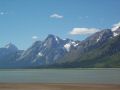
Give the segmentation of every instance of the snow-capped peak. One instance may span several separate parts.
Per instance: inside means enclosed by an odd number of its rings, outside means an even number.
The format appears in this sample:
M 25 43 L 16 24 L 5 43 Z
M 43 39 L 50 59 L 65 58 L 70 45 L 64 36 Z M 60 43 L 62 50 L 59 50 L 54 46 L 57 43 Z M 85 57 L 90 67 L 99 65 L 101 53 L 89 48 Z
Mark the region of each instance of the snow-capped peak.
M 114 27 L 111 29 L 113 33 L 114 38 L 115 37 L 119 35 L 120 35 L 120 22 L 118 23 L 112 26 Z
M 120 27 L 120 22 L 118 23 L 113 25 L 112 31 L 115 31 L 119 29 Z

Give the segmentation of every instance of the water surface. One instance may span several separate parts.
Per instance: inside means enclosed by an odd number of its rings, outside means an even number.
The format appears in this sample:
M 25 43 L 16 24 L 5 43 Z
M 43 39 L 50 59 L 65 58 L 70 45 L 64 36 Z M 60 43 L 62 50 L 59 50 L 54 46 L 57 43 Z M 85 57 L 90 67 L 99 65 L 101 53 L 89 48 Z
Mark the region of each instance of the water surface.
M 119 68 L 107 69 L 99 68 L 101 69 L 82 69 L 76 68 L 78 69 L 1 69 L 0 72 L 0 83 L 91 83 L 108 84 L 120 84 L 120 70 Z

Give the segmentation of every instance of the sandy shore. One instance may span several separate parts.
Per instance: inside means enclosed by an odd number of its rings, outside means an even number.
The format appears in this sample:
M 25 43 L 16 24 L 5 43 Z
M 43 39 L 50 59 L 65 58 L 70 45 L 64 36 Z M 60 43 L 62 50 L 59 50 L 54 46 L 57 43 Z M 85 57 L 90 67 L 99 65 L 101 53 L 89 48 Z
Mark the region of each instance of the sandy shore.
M 120 85 L 108 85 L 94 84 L 0 84 L 0 90 L 120 90 Z
M 102 85 L 98 84 L 100 85 L 96 84 L 0 84 L 0 90 L 120 90 L 120 85 Z

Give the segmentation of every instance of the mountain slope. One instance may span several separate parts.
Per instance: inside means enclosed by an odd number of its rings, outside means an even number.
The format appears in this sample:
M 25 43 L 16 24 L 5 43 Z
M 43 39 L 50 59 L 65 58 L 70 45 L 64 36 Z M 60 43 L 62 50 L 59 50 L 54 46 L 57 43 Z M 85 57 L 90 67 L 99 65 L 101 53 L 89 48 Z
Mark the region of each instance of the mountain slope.
M 118 28 L 109 29 L 105 29 L 95 33 L 84 40 L 82 41 L 77 41 L 69 39 L 62 39 L 57 36 L 49 34 L 47 38 L 43 41 L 35 41 L 31 47 L 24 51 L 22 50 L 18 50 L 16 46 L 12 44 L 11 43 L 2 48 L 0 48 L 0 68 L 22 68 L 49 67 L 120 67 L 120 41 L 119 43 L 120 37 L 120 27 L 116 27 Z
M 120 36 L 116 36 L 118 37 L 111 38 L 107 41 L 105 42 L 100 46 L 99 47 L 88 50 L 86 52 L 82 53 L 79 52 L 79 51 L 75 53 L 74 52 L 71 54 L 70 54 L 62 60 L 60 60 L 65 62 L 59 62 L 59 64 L 55 66 L 64 67 L 102 67 L 100 68 L 105 67 L 120 67 L 120 41 L 119 43 L 120 39 Z M 77 55 L 76 57 L 76 53 L 80 53 Z M 74 57 L 76 58 L 73 58 Z
M 18 48 L 14 45 L 11 43 L 7 44 L 5 47 L 1 48 L 0 49 L 0 68 L 5 68 L 15 66 L 16 58 L 17 58 L 21 55 L 22 51 L 23 50 L 18 50 Z
M 77 41 L 75 41 L 68 39 L 63 40 L 56 36 L 52 35 L 48 35 L 48 37 L 43 41 L 39 41 L 35 42 L 32 46 L 25 51 L 23 53 L 17 60 L 20 61 L 25 62 L 30 65 L 30 64 L 33 65 L 49 65 L 55 63 L 58 59 L 63 57 L 66 53 L 69 53 L 71 49 L 77 47 L 77 46 L 79 42 Z

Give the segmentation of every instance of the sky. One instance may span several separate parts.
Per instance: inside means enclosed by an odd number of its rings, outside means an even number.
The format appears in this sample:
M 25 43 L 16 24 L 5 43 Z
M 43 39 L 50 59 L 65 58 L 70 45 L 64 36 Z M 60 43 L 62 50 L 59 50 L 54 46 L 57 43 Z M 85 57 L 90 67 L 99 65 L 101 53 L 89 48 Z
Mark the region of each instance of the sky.
M 47 34 L 52 34 L 61 37 L 62 39 L 67 38 L 69 38 L 75 40 L 82 40 L 89 36 L 90 35 L 100 30 L 108 28 L 112 28 L 113 25 L 120 22 L 120 0 L 0 0 L 0 47 L 2 47 L 10 42 L 14 44 L 20 49 L 26 49 L 30 46 L 37 40 L 43 40 L 49 35 Z

